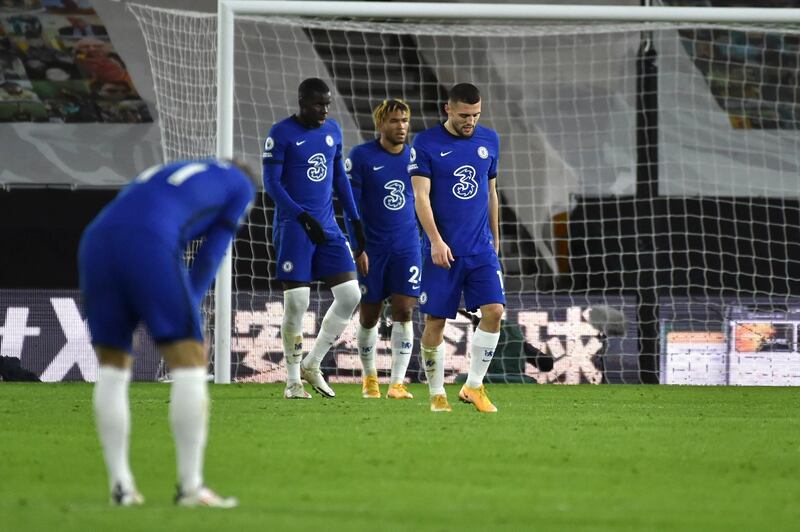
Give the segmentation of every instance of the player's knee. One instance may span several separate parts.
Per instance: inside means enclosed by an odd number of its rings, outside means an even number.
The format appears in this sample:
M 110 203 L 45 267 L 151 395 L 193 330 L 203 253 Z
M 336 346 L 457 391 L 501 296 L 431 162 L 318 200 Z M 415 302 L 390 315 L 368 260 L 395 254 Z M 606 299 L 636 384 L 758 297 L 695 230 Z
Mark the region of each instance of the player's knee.
M 504 309 L 503 305 L 499 304 L 489 304 L 481 307 L 481 320 L 480 325 L 482 329 L 488 332 L 495 332 L 499 331 L 501 321 Z
M 207 364 L 206 350 L 201 342 L 193 340 L 183 340 L 167 343 L 160 343 L 158 347 L 167 363 L 171 369 L 180 368 L 205 367 Z
M 382 303 L 374 303 L 361 301 L 359 308 L 359 322 L 362 327 L 370 329 L 376 326 L 379 320 L 382 308 Z
M 288 324 L 298 325 L 302 321 L 302 317 L 309 305 L 310 299 L 310 287 L 307 286 L 284 290 L 284 322 Z
M 350 280 L 332 287 L 332 292 L 336 303 L 344 309 L 349 309 L 350 315 L 354 310 L 359 303 L 361 298 L 361 292 L 357 280 Z
M 411 322 L 413 313 L 413 308 L 404 309 L 393 309 L 392 318 L 395 323 L 402 322 Z
M 431 334 L 440 335 L 443 333 L 446 322 L 445 318 L 440 318 L 428 315 L 427 315 L 425 320 L 425 324 L 424 331 Z
M 94 348 L 97 355 L 99 364 L 102 366 L 110 366 L 122 369 L 127 369 L 132 367 L 132 358 L 130 354 L 124 350 L 121 349 L 96 345 Z

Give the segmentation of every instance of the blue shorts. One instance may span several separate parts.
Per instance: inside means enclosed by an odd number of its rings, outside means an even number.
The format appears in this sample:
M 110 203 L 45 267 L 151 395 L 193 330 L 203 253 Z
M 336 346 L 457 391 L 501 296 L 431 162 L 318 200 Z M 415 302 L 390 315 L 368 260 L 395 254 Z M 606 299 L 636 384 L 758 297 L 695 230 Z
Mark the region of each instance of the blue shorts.
M 192 300 L 188 273 L 183 261 L 183 250 L 163 243 L 158 236 L 144 232 L 131 233 L 124 235 L 106 230 L 90 230 L 82 237 L 79 250 L 79 266 L 80 286 L 93 344 L 121 349 L 131 353 L 133 332 L 139 322 L 143 322 L 156 342 L 163 343 L 189 339 L 203 341 L 199 305 Z
M 505 297 L 502 280 L 502 271 L 496 253 L 488 253 L 479 255 L 456 257 L 449 270 L 435 265 L 427 253 L 423 264 L 421 291 L 419 299 L 421 312 L 440 318 L 456 318 L 463 291 L 466 310 L 474 311 L 483 305 L 497 303 L 505 305 Z
M 362 294 L 362 302 L 369 303 L 378 303 L 392 294 L 400 294 L 417 298 L 420 294 L 421 258 L 419 247 L 398 253 L 392 252 L 381 253 L 377 250 L 367 250 L 369 267 L 367 276 L 357 275 Z
M 273 241 L 277 255 L 277 279 L 283 281 L 308 282 L 319 280 L 342 273 L 355 271 L 355 265 L 349 243 L 340 231 L 336 234 L 326 231 L 327 241 L 320 245 L 315 245 L 299 223 L 291 222 L 281 222 L 273 231 Z

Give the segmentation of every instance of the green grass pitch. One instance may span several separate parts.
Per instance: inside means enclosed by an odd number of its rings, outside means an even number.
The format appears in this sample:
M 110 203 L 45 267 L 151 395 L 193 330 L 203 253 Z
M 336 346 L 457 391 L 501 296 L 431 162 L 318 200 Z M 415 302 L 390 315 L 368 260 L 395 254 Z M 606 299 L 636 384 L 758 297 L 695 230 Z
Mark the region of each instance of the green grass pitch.
M 318 530 L 322 531 L 599 530 L 609 531 L 674 530 L 798 530 L 800 519 L 800 422 L 797 415 L 799 390 L 786 388 L 710 388 L 639 386 L 490 386 L 491 395 L 501 412 L 484 416 L 455 401 L 458 388 L 447 388 L 454 410 L 451 414 L 430 414 L 424 386 L 410 386 L 416 398 L 410 401 L 362 400 L 357 386 L 338 384 L 335 400 L 285 401 L 278 385 L 212 386 L 212 417 L 205 476 L 208 484 L 225 495 L 237 495 L 242 505 L 235 510 L 179 509 L 171 504 L 175 481 L 174 454 L 167 419 L 169 385 L 133 384 L 130 392 L 133 416 L 132 466 L 147 503 L 141 508 L 118 509 L 108 506 L 105 473 L 93 423 L 90 384 L 31 385 L 1 383 L 0 388 L 0 531 L 160 531 Z

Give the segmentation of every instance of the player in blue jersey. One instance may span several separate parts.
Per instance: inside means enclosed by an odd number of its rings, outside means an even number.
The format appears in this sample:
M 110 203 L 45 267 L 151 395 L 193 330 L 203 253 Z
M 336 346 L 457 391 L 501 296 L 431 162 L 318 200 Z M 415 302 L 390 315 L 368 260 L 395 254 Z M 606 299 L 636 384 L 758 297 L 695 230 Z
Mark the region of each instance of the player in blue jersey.
M 273 125 L 264 143 L 263 162 L 264 187 L 276 205 L 273 227 L 273 240 L 277 255 L 277 278 L 282 281 L 284 292 L 284 314 L 281 326 L 282 343 L 287 367 L 287 382 L 284 397 L 292 399 L 312 397 L 303 389 L 301 377 L 324 397 L 331 398 L 336 396 L 319 370 L 322 359 L 348 324 L 360 298 L 353 257 L 364 250 L 364 233 L 345 170 L 342 152 L 342 132 L 338 124 L 327 116 L 331 102 L 330 90 L 325 82 L 318 78 L 308 78 L 299 85 L 299 112 Z M 325 315 L 318 336 L 306 358 L 302 359 L 302 319 L 310 301 L 310 285 L 311 281 L 322 281 L 332 290 L 334 300 Z M 334 217 L 333 204 L 334 190 L 354 231 L 352 236 L 357 245 L 354 254 Z
M 200 302 L 212 281 L 222 257 L 253 201 L 257 179 L 243 164 L 208 160 L 175 162 L 151 168 L 140 174 L 100 213 L 84 232 L 79 249 L 80 285 L 93 344 L 99 360 L 99 375 L 94 390 L 94 405 L 99 435 L 109 476 L 112 503 L 123 506 L 143 504 L 144 500 L 136 488 L 128 457 L 130 422 L 128 386 L 131 377 L 133 332 L 139 322 L 145 324 L 170 367 L 173 380 L 170 404 L 170 420 L 175 442 L 179 481 L 176 503 L 183 506 L 208 506 L 228 508 L 237 505 L 236 499 L 221 497 L 203 485 L 202 472 L 208 422 L 207 357 L 204 345 L 200 316 Z M 184 266 L 183 253 L 188 243 L 203 237 L 190 271 Z
M 473 336 L 468 377 L 458 396 L 461 400 L 472 404 L 481 412 L 497 412 L 483 387 L 483 380 L 496 348 L 505 301 L 501 268 L 499 263 L 498 202 L 495 186 L 499 153 L 499 139 L 496 132 L 477 124 L 482 109 L 479 90 L 472 84 L 460 83 L 451 88 L 445 110 L 448 116 L 446 121 L 417 135 L 413 142 L 416 158 L 410 169 L 415 196 L 416 211 L 423 229 L 423 267 L 420 299 L 421 311 L 426 314 L 425 326 L 421 340 L 421 353 L 429 385 L 432 411 L 451 411 L 444 389 L 444 353 L 443 332 L 447 318 L 455 318 L 463 292 L 467 310 L 481 309 L 481 321 Z
M 380 138 L 354 147 L 346 164 L 349 169 L 354 197 L 362 218 L 366 235 L 366 250 L 356 258 L 362 295 L 360 306 L 360 325 L 357 335 L 357 344 L 363 368 L 362 396 L 366 398 L 381 398 L 375 364 L 375 349 L 378 334 L 377 325 L 384 299 L 391 295 L 393 323 L 391 337 L 392 364 L 390 385 L 386 397 L 400 399 L 414 398 L 405 386 L 404 381 L 413 346 L 412 314 L 420 289 L 420 244 L 414 208 L 413 195 L 408 169 L 413 151 L 405 144 L 409 128 L 410 108 L 404 101 L 394 99 L 384 101 L 374 109 L 373 119 Z

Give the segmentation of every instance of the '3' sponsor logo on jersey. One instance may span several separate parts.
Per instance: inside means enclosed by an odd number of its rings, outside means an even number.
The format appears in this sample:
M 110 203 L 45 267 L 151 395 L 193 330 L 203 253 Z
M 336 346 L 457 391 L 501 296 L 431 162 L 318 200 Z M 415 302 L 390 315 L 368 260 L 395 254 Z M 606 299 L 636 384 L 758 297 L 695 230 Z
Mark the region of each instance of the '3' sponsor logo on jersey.
M 476 173 L 475 168 L 467 164 L 456 169 L 453 173 L 454 176 L 459 178 L 459 182 L 452 187 L 452 192 L 458 199 L 467 200 L 475 196 L 478 190 L 478 184 L 475 179 Z
M 383 202 L 385 207 L 390 210 L 394 211 L 402 209 L 405 204 L 405 198 L 404 194 L 405 188 L 405 184 L 400 180 L 392 180 L 384 185 L 384 189 L 390 191 L 388 195 L 385 196 Z
M 307 161 L 311 165 L 307 171 L 307 177 L 314 182 L 318 182 L 324 180 L 327 174 L 326 158 L 324 154 L 320 153 L 316 153 L 310 157 Z

